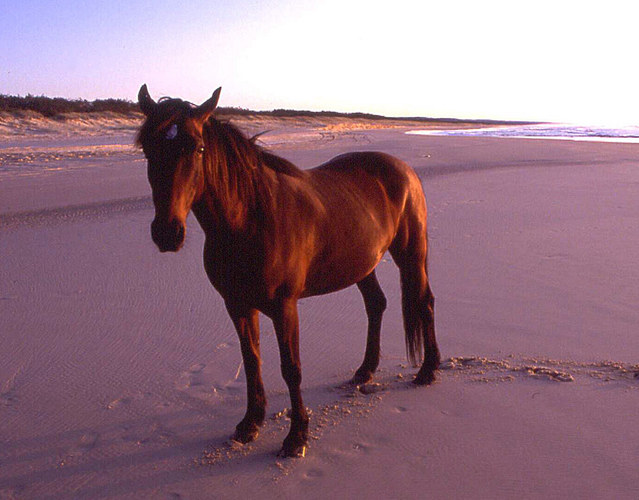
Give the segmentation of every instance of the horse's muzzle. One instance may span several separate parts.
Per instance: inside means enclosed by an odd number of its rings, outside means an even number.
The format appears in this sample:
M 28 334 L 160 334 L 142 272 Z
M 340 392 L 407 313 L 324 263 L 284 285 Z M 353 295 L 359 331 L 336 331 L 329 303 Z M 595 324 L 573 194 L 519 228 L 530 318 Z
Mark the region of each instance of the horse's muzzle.
M 151 225 L 151 231 L 152 239 L 161 252 L 177 252 L 183 245 L 185 237 L 185 226 L 180 221 L 174 220 L 167 223 L 154 219 Z

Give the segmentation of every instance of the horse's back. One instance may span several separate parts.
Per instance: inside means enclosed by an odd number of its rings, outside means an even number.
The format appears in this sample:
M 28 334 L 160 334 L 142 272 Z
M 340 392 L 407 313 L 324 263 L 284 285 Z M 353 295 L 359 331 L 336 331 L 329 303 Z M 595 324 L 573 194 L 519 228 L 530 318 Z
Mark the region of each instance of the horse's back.
M 342 154 L 319 166 L 309 171 L 310 175 L 340 175 L 352 178 L 354 182 L 362 179 L 362 175 L 366 175 L 383 183 L 386 188 L 401 188 L 402 184 L 407 182 L 416 175 L 411 167 L 406 163 L 398 158 L 383 152 L 368 151 L 364 152 L 354 152 Z
M 347 204 L 350 198 L 368 211 L 381 211 L 387 214 L 392 213 L 397 219 L 409 203 L 414 210 L 421 211 L 421 206 L 425 211 L 425 202 L 421 182 L 413 169 L 405 162 L 391 155 L 380 152 L 356 152 L 343 154 L 309 171 L 312 181 L 320 191 L 328 191 L 333 197 L 342 197 Z
M 341 155 L 309 171 L 309 181 L 321 201 L 324 211 L 318 233 L 321 249 L 316 254 L 316 258 L 311 266 L 307 288 L 309 294 L 323 293 L 344 287 L 360 280 L 372 271 L 404 226 L 407 212 L 425 212 L 424 199 L 420 181 L 409 165 L 399 159 L 385 153 L 371 152 L 357 152 Z

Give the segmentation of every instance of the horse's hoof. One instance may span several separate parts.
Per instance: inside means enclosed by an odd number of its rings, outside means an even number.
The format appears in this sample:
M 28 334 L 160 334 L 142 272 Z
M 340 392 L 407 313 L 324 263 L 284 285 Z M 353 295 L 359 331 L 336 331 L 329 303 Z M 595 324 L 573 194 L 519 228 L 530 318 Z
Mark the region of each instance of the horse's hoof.
M 242 444 L 246 444 L 253 441 L 258 437 L 259 433 L 259 428 L 255 425 L 245 429 L 241 429 L 237 428 L 234 434 L 231 439 Z
M 352 385 L 358 385 L 365 384 L 369 382 L 373 379 L 373 373 L 368 371 L 360 371 L 358 370 L 349 382 Z
M 436 376 L 434 371 L 428 372 L 421 372 L 420 370 L 412 382 L 414 384 L 419 386 L 430 385 L 436 380 Z
M 306 444 L 301 445 L 288 447 L 289 446 L 284 445 L 278 453 L 278 457 L 289 458 L 304 458 L 306 453 Z

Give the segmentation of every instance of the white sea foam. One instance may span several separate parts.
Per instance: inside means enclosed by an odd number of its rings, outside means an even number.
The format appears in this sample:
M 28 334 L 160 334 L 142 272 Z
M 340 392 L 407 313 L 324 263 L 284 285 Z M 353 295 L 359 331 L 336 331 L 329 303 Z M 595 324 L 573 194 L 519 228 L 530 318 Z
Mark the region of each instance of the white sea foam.
M 476 128 L 470 129 L 424 130 L 413 130 L 406 132 L 409 134 L 439 136 L 497 137 L 502 138 L 524 138 L 608 142 L 622 142 L 639 143 L 639 126 L 610 127 L 604 126 L 590 126 L 567 124 L 544 123 L 542 124 L 533 124 Z

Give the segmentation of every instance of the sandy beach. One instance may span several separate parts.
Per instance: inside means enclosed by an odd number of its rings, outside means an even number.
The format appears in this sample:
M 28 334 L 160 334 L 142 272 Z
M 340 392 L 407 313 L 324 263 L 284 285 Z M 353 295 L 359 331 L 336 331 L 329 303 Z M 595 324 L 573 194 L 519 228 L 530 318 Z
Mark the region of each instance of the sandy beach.
M 408 382 L 416 371 L 406 361 L 397 270 L 390 257 L 378 264 L 378 277 L 389 302 L 382 329 L 382 361 L 374 384 L 362 391 L 345 385 L 363 358 L 367 321 L 357 289 L 300 301 L 302 390 L 311 415 L 311 442 L 305 459 L 280 459 L 275 456 L 287 431 L 288 394 L 281 378 L 277 344 L 270 321 L 262 321 L 263 374 L 269 402 L 266 424 L 256 443 L 230 446 L 229 438 L 245 410 L 244 377 L 237 338 L 222 301 L 206 279 L 202 265 L 203 233 L 190 216 L 185 247 L 178 254 L 159 254 L 149 235 L 153 211 L 143 155 L 132 146 L 137 121 L 117 123 L 105 118 L 105 123 L 30 128 L 25 123 L 0 122 L 0 498 L 275 498 L 589 498 L 630 499 L 639 498 L 639 331 L 639 144 L 406 135 L 425 124 L 245 120 L 239 124 L 250 133 L 273 130 L 259 139 L 266 147 L 307 169 L 345 151 L 376 150 L 396 155 L 413 166 L 423 182 L 429 208 L 430 270 L 436 301 L 436 329 L 444 363 L 436 384 L 418 389 Z

